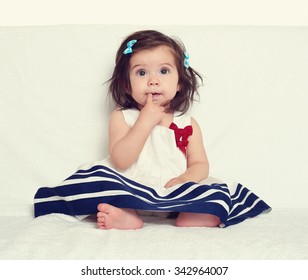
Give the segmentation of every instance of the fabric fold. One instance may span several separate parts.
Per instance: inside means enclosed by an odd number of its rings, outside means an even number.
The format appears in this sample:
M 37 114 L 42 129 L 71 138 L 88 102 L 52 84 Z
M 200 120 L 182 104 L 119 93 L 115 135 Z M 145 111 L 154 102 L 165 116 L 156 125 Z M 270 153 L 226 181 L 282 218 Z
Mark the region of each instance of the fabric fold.
M 221 221 L 220 227 L 225 227 L 239 223 L 248 218 L 254 217 L 264 212 L 269 212 L 271 209 L 264 201 L 248 189 L 240 184 L 236 184 L 235 193 L 231 193 L 226 183 L 213 183 L 208 184 L 204 183 L 197 184 L 193 182 L 189 182 L 166 189 L 156 189 L 139 183 L 122 175 L 113 169 L 102 165 L 96 165 L 86 169 L 79 170 L 60 184 L 53 187 L 40 187 L 34 197 L 34 207 L 35 217 L 55 213 L 60 213 L 75 216 L 96 214 L 98 203 L 107 203 L 120 208 L 129 208 L 139 210 L 165 212 L 185 212 L 213 214 L 219 217 Z

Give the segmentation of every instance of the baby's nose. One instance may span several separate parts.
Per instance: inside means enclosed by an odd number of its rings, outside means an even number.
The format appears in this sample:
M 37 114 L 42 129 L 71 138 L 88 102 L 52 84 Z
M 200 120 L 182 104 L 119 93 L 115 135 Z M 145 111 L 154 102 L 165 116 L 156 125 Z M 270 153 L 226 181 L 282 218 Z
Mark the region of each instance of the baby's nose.
M 157 81 L 151 81 L 150 80 L 149 85 L 154 86 L 156 86 L 160 83 Z
M 149 78 L 148 82 L 149 86 L 157 86 L 159 85 L 159 81 L 158 77 L 154 74 L 152 74 Z

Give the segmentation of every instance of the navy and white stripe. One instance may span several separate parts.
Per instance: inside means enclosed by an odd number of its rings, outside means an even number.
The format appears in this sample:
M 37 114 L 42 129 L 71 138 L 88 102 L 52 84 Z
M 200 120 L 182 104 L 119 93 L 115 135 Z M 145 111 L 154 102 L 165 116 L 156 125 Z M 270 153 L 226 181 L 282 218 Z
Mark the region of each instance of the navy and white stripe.
M 230 194 L 228 185 L 220 183 L 213 183 L 209 185 L 188 182 L 175 188 L 156 190 L 150 187 L 141 184 L 125 177 L 114 170 L 102 165 L 96 165 L 86 170 L 79 170 L 56 187 L 42 187 L 36 193 L 34 201 L 35 217 L 53 213 L 61 213 L 74 216 L 96 214 L 98 203 L 107 203 L 120 208 L 129 208 L 139 210 L 157 211 L 164 212 L 182 212 L 205 213 L 216 215 L 221 218 L 221 227 L 224 227 L 235 224 L 264 212 L 272 210 L 266 203 L 246 188 L 239 184 L 237 186 L 234 194 Z

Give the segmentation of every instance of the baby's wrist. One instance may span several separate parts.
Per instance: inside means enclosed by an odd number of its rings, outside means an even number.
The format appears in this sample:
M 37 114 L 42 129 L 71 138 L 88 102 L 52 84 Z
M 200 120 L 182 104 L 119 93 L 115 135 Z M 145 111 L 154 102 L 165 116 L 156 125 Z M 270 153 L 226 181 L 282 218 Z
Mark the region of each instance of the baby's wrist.
M 152 129 L 155 125 L 155 123 L 151 122 L 151 120 L 147 118 L 145 118 L 141 116 L 139 116 L 136 122 L 138 124 L 144 129 L 148 129 L 152 130 Z

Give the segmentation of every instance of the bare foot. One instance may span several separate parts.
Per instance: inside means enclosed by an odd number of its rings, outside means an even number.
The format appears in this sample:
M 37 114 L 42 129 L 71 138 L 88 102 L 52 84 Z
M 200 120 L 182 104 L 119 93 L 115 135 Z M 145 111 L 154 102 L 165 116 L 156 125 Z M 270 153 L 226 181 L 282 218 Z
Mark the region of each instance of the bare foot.
M 209 214 L 193 213 L 180 213 L 177 219 L 176 220 L 176 226 L 183 227 L 215 227 L 219 225 L 220 223 L 220 218 L 214 215 Z
M 108 204 L 102 203 L 98 205 L 97 221 L 98 229 L 138 229 L 143 227 L 143 222 L 138 216 L 135 210 L 129 209 L 124 209 L 118 208 Z

